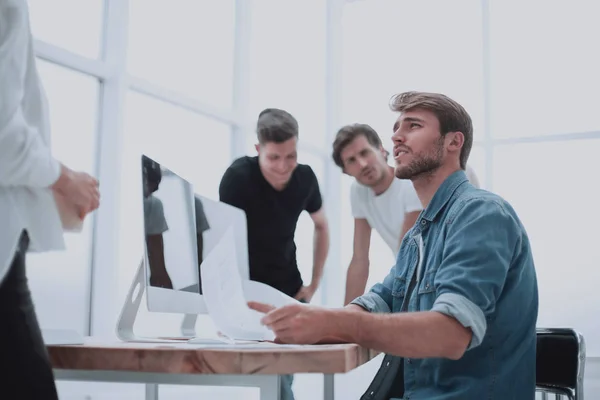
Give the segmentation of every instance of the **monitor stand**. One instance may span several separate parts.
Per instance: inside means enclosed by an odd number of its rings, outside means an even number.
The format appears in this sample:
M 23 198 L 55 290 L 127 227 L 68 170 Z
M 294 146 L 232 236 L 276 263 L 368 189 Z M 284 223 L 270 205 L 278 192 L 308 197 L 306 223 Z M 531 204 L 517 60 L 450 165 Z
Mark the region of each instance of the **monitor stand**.
M 143 258 L 139 265 L 123 305 L 117 324 L 116 334 L 119 339 L 126 342 L 174 343 L 184 343 L 192 339 L 197 343 L 202 343 L 203 339 L 197 338 L 195 328 L 197 317 L 195 314 L 185 314 L 181 326 L 181 337 L 147 337 L 135 335 L 134 326 L 145 289 L 144 259 Z M 205 343 L 219 343 L 222 341 L 206 338 Z

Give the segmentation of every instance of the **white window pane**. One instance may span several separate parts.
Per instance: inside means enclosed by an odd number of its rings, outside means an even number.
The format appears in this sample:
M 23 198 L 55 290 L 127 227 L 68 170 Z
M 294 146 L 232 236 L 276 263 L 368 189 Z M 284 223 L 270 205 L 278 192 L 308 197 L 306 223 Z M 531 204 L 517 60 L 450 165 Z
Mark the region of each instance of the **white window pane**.
M 531 136 L 600 130 L 600 73 L 600 55 L 596 49 L 600 48 L 600 26 L 597 19 L 600 14 L 600 3 L 594 0 L 554 1 L 533 0 L 529 1 L 504 0 L 490 2 L 491 26 L 492 118 L 493 134 L 495 138 Z
M 371 0 L 348 3 L 345 7 L 343 19 L 342 82 L 342 124 L 358 122 L 369 124 L 379 133 L 385 146 L 391 146 L 392 127 L 396 117 L 389 109 L 389 100 L 394 94 L 411 90 L 441 92 L 461 103 L 471 115 L 474 124 L 476 140 L 482 140 L 484 128 L 481 9 L 479 0 L 462 0 L 448 1 L 442 0 L 420 1 Z
M 91 58 L 96 58 L 100 56 L 102 39 L 104 4 L 103 0 L 28 0 L 32 32 L 36 38 L 53 44 L 78 54 Z
M 298 0 L 292 1 L 270 0 L 254 0 L 251 11 L 250 76 L 249 90 L 251 115 L 256 118 L 263 109 L 271 107 L 284 109 L 292 114 L 299 122 L 300 133 L 299 140 L 314 144 L 320 148 L 330 146 L 325 141 L 326 106 L 325 93 L 325 46 L 326 0 Z
M 127 93 L 123 132 L 123 142 L 120 206 L 120 237 L 127 239 L 121 243 L 119 250 L 119 291 L 121 300 L 128 290 L 143 253 L 143 225 L 142 212 L 140 154 L 145 153 L 192 183 L 196 193 L 214 199 L 218 199 L 218 188 L 222 175 L 231 162 L 230 153 L 230 126 L 168 103 L 134 92 Z M 177 334 L 181 316 L 175 315 L 149 315 L 146 311 L 141 317 L 140 332 L 156 335 L 158 327 L 173 329 L 169 334 Z
M 65 328 L 74 329 L 82 334 L 86 333 L 89 310 L 89 274 L 90 270 L 93 222 L 93 216 L 89 216 L 85 222 L 83 231 L 78 234 L 65 234 L 66 244 L 66 251 L 61 251 L 28 255 L 28 276 L 41 326 L 45 328 Z M 52 130 L 52 147 L 55 157 L 73 169 L 86 171 L 93 174 L 96 160 L 96 126 L 98 103 L 98 81 L 88 76 L 77 73 L 59 66 L 38 60 L 38 68 L 48 97 Z
M 494 158 L 494 190 L 511 202 L 522 220 L 531 240 L 538 277 L 540 308 L 538 326 L 547 327 L 572 327 L 582 332 L 587 341 L 588 355 L 600 355 L 600 324 L 597 318 L 589 317 L 597 314 L 597 306 L 600 302 L 600 293 L 597 289 L 597 284 L 600 280 L 597 225 L 593 221 L 600 221 L 600 196 L 597 185 L 597 172 L 600 167 L 597 156 L 600 151 L 600 139 L 575 141 L 527 144 L 497 147 Z
M 487 188 L 487 183 L 485 173 L 485 162 L 486 164 L 485 156 L 485 152 L 483 146 L 477 145 L 473 145 L 467 164 L 474 172 L 479 182 L 480 187 L 484 189 Z
M 303 212 L 300 216 L 297 226 L 295 236 L 295 242 L 297 247 L 296 254 L 298 267 L 305 285 L 310 285 L 312 278 L 313 267 L 314 233 L 314 224 L 310 216 L 307 212 Z M 324 197 L 324 160 L 317 155 L 306 152 L 299 152 L 298 162 L 304 164 L 310 165 L 318 179 L 324 206 L 326 200 Z M 323 281 L 310 303 L 318 304 L 322 304 L 322 297 L 321 290 Z
M 216 106 L 228 107 L 232 104 L 235 19 L 235 7 L 234 0 L 172 0 L 168 1 L 150 0 L 130 0 L 128 63 L 129 72 L 133 75 L 198 99 L 203 102 Z
M 351 190 L 350 189 L 354 178 L 344 174 L 342 177 L 341 190 L 341 236 L 340 241 L 341 245 L 340 254 L 341 268 L 344 274 L 339 278 L 346 280 L 346 273 L 352 257 L 353 251 L 354 217 L 353 219 L 350 197 Z M 345 289 L 345 282 L 343 286 Z

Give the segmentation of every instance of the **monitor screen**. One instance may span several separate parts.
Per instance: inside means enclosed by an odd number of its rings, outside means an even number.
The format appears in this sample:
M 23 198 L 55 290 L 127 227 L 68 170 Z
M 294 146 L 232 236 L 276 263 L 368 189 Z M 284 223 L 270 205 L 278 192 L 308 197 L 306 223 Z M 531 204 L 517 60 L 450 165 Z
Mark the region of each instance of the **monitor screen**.
M 191 184 L 181 177 L 145 155 L 142 162 L 143 174 L 143 197 L 145 241 L 147 253 L 147 278 L 149 286 L 192 292 L 198 292 L 199 283 L 198 264 L 198 248 L 196 236 L 194 197 Z
M 197 313 L 206 312 L 202 297 L 201 269 L 203 261 L 217 245 L 229 227 L 233 227 L 236 240 L 235 250 L 242 279 L 249 279 L 248 267 L 246 217 L 243 211 L 224 203 L 213 200 L 196 193 L 193 185 L 181 176 L 147 155 L 142 155 L 142 179 L 145 255 L 145 272 L 148 307 L 150 311 L 166 312 Z

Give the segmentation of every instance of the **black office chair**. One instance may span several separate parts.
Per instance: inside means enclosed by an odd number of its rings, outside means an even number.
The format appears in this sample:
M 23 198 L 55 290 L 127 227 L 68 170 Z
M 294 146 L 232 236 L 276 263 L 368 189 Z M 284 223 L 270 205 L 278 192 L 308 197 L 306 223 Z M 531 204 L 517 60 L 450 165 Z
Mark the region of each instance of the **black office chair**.
M 584 400 L 583 384 L 586 355 L 584 337 L 573 329 L 559 328 L 537 328 L 536 376 L 536 392 L 542 393 L 542 400 L 548 400 L 548 394 L 554 394 L 559 400 L 563 396 L 570 400 Z

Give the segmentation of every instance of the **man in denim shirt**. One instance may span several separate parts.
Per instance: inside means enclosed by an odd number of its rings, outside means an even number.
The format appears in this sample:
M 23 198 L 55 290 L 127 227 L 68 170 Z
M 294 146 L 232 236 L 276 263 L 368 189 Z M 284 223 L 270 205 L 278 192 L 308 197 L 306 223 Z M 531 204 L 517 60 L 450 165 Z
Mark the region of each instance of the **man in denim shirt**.
M 411 179 L 424 208 L 415 225 L 404 237 L 396 263 L 385 280 L 343 309 L 328 309 L 302 305 L 287 306 L 278 309 L 262 304 L 250 303 L 250 307 L 266 313 L 262 321 L 275 332 L 278 341 L 290 343 L 352 342 L 386 353 L 381 368 L 362 399 L 475 399 L 535 399 L 535 381 L 536 324 L 538 309 L 537 280 L 528 236 L 513 208 L 500 196 L 472 187 L 464 172 L 473 140 L 471 119 L 462 106 L 444 95 L 428 93 L 409 92 L 394 96 L 391 108 L 400 114 L 394 126 L 395 175 L 401 179 Z

